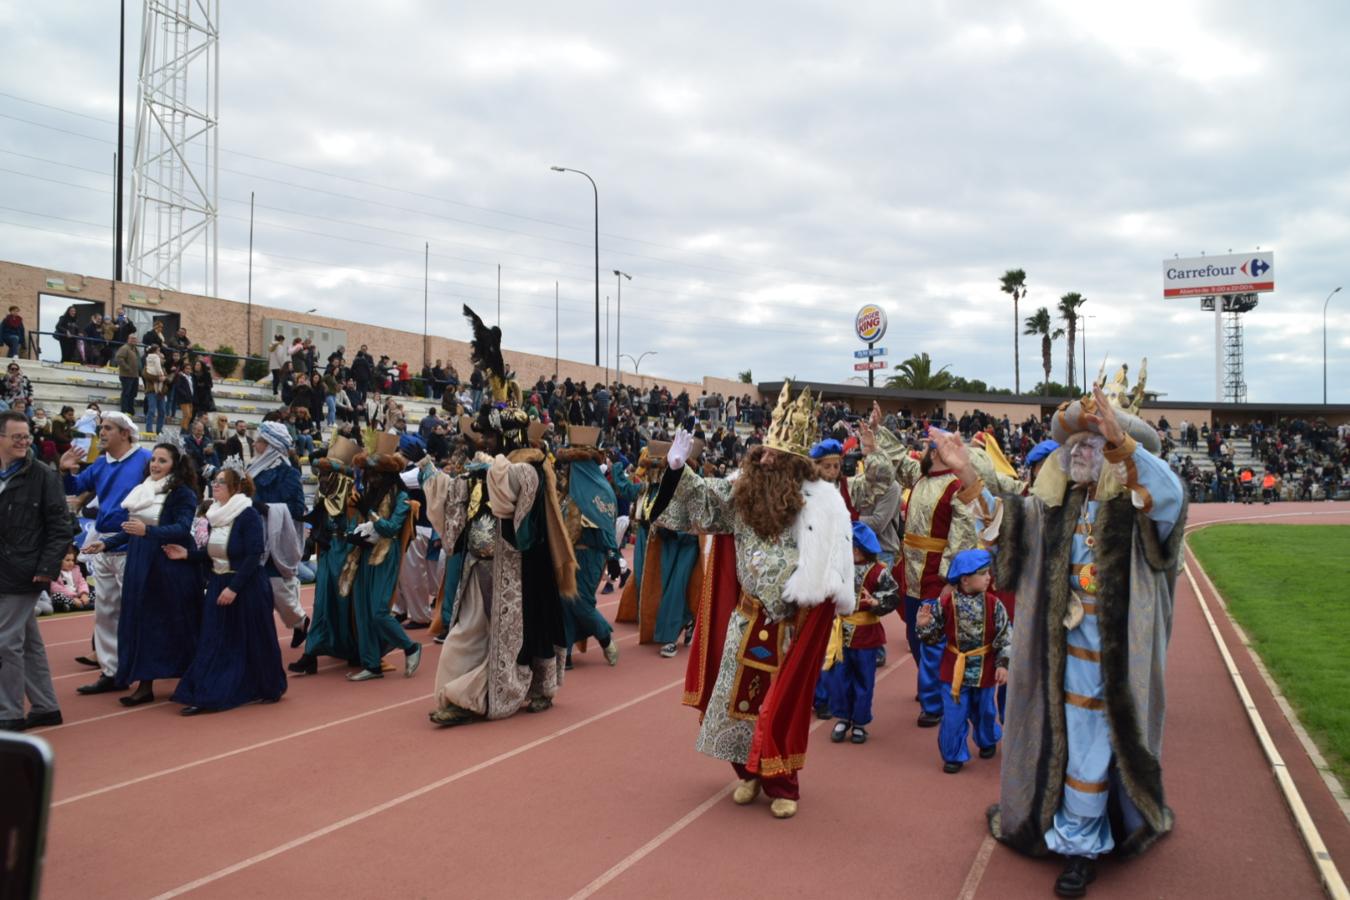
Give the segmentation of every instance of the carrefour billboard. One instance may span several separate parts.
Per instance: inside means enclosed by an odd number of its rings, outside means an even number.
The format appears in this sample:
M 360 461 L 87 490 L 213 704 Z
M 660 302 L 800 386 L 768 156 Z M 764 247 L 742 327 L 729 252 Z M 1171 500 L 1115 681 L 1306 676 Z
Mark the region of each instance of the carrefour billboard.
M 1271 292 L 1275 287 L 1273 251 L 1262 251 L 1249 253 L 1167 260 L 1163 260 L 1164 297 L 1207 296 L 1225 294 Z

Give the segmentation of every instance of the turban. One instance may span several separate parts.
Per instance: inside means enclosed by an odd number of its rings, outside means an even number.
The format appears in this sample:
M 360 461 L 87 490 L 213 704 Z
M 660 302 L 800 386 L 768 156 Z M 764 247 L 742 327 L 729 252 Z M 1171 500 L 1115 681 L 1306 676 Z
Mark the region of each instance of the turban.
M 288 430 L 283 424 L 271 421 L 261 423 L 258 429 L 258 437 L 264 441 L 271 447 L 284 453 L 292 449 L 293 441 Z

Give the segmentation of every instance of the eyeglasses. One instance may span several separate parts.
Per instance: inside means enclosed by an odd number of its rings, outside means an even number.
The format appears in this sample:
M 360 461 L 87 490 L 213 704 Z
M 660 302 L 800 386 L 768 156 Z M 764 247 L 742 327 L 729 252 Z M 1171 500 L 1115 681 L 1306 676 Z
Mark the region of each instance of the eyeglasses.
M 27 443 L 32 441 L 32 437 L 31 433 L 25 432 L 17 432 L 13 434 L 0 434 L 0 437 L 4 437 L 15 443 Z

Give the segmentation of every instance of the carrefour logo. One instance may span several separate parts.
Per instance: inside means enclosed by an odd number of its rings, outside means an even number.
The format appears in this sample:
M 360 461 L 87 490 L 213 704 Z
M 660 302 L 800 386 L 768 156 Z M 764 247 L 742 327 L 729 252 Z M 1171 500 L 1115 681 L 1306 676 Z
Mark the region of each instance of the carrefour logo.
M 885 333 L 887 325 L 886 315 L 882 308 L 874 304 L 867 304 L 860 309 L 855 318 L 855 332 L 858 338 L 865 342 L 874 342 L 880 340 Z
M 1242 272 L 1255 278 L 1260 276 L 1270 269 L 1270 265 L 1259 258 L 1253 258 L 1249 262 L 1245 263 L 1240 267 Z

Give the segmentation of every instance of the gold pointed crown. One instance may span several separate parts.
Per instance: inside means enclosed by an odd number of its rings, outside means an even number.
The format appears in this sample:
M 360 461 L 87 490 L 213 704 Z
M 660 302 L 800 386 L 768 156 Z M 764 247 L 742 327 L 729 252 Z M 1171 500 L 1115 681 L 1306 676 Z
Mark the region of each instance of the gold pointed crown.
M 809 458 L 811 448 L 819 434 L 817 401 L 812 396 L 809 388 L 804 388 L 794 401 L 790 396 L 791 382 L 785 379 L 776 406 L 772 413 L 770 426 L 763 445 L 775 450 Z
M 1128 364 L 1122 364 L 1110 381 L 1106 381 L 1104 361 L 1094 385 L 1101 386 L 1109 402 L 1118 409 L 1137 416 L 1145 398 L 1145 388 L 1147 376 L 1147 357 L 1141 361 L 1140 371 L 1133 390 L 1128 387 Z

